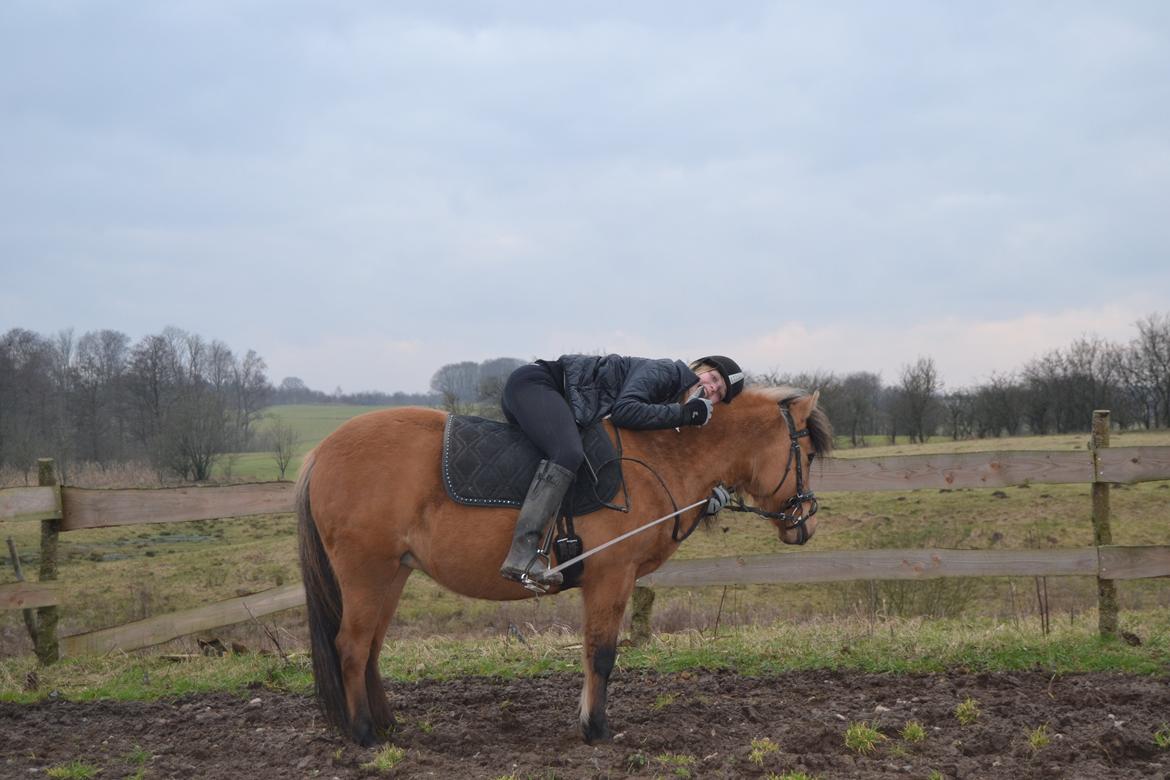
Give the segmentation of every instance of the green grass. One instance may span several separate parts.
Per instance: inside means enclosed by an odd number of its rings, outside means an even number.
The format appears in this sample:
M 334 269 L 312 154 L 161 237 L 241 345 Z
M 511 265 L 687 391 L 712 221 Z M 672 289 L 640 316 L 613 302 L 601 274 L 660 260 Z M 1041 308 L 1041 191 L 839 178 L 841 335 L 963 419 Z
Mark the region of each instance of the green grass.
M 754 764 L 761 767 L 766 757 L 771 754 L 779 752 L 779 745 L 769 738 L 752 739 L 749 756 L 749 760 Z
M 676 700 L 677 696 L 676 694 L 659 694 L 656 698 L 653 704 L 651 705 L 653 710 L 661 710 L 669 706 Z
M 879 743 L 888 738 L 865 722 L 849 724 L 845 734 L 844 741 L 845 746 L 857 753 L 865 755 L 875 751 Z
M 900 732 L 900 735 L 905 742 L 912 743 L 920 743 L 924 741 L 926 737 L 926 732 L 922 725 L 917 721 L 908 721 Z
M 1161 749 L 1170 749 L 1170 724 L 1163 722 L 1153 735 L 1153 740 L 1157 747 Z
M 797 670 L 851 670 L 886 673 L 936 672 L 951 669 L 975 671 L 1012 671 L 1040 669 L 1052 674 L 1105 671 L 1164 676 L 1170 668 L 1170 618 L 1161 610 L 1142 617 L 1151 631 L 1141 646 L 1097 639 L 1094 626 L 1055 626 L 1049 636 L 990 620 L 891 620 L 873 630 L 863 621 L 844 619 L 743 628 L 711 640 L 691 631 L 675 634 L 659 634 L 645 647 L 623 649 L 617 660 L 618 670 L 653 670 L 663 674 L 696 669 L 727 670 L 757 677 Z M 157 655 L 117 655 L 69 659 L 41 669 L 30 656 L 0 660 L 0 700 L 26 702 L 44 699 L 51 690 L 70 700 L 148 700 L 191 693 L 227 691 L 246 697 L 256 684 L 275 690 L 308 693 L 313 689 L 308 655 L 298 651 L 287 658 L 254 654 L 209 657 L 195 656 L 181 664 Z M 551 631 L 531 636 L 523 645 L 500 636 L 489 639 L 465 640 L 435 637 L 393 640 L 392 652 L 384 652 L 379 663 L 384 675 L 393 681 L 442 680 L 471 676 L 514 678 L 580 671 L 580 643 L 576 633 Z M 36 691 L 26 690 L 25 681 L 35 669 L 40 683 Z
M 1050 744 L 1051 740 L 1051 736 L 1047 724 L 1043 724 L 1032 730 L 1028 735 L 1028 743 L 1033 752 L 1037 752 Z
M 136 744 L 130 752 L 125 758 L 126 763 L 137 768 L 134 774 L 127 776 L 127 780 L 143 780 L 146 772 L 146 764 L 150 758 L 150 753 Z
M 262 437 L 273 424 L 279 421 L 288 425 L 297 433 L 296 455 L 290 463 L 285 474 L 286 480 L 295 478 L 303 456 L 307 452 L 344 422 L 359 415 L 392 407 L 321 404 L 277 405 L 268 407 L 264 410 L 262 418 L 256 426 L 257 440 L 262 442 Z M 228 477 L 250 481 L 273 481 L 279 479 L 278 467 L 270 452 L 247 452 L 224 455 L 219 459 L 214 470 L 214 478 L 221 479 Z
M 691 777 L 693 768 L 698 761 L 694 756 L 687 754 L 680 754 L 665 752 L 654 757 L 655 762 L 676 776 L 686 778 Z
M 389 743 L 376 752 L 372 760 L 361 765 L 363 769 L 368 769 L 383 774 L 389 773 L 405 758 L 406 752 L 404 748 Z
M 93 765 L 75 760 L 65 764 L 51 767 L 46 770 L 46 775 L 55 780 L 87 780 L 94 777 L 100 772 L 99 768 Z
M 972 724 L 978 719 L 980 712 L 977 700 L 967 697 L 954 708 L 954 713 L 960 724 L 965 726 Z

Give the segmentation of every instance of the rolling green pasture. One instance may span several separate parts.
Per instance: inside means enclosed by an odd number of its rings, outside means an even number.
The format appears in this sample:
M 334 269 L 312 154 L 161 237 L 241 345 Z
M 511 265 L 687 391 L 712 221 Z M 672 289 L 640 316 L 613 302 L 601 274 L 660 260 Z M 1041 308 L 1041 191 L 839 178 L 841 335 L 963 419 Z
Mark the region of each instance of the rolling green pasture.
M 282 422 L 292 427 L 297 435 L 296 455 L 290 464 L 285 475 L 286 479 L 294 479 L 300 466 L 302 456 L 344 422 L 359 415 L 391 407 L 332 404 L 301 404 L 297 405 L 277 405 L 266 408 L 257 428 L 257 433 L 261 438 L 276 422 Z M 222 457 L 216 465 L 216 477 L 247 481 L 273 481 L 279 479 L 279 470 L 271 452 L 260 451 L 229 454 Z

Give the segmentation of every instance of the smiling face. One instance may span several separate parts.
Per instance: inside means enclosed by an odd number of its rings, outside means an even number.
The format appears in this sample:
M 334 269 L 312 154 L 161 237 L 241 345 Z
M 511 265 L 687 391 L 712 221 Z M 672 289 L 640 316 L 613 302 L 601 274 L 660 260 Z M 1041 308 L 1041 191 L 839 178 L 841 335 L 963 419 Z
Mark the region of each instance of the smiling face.
M 699 377 L 699 385 L 705 390 L 705 397 L 713 402 L 718 402 L 722 400 L 726 391 L 726 385 L 721 374 L 716 370 L 708 370 L 698 375 Z

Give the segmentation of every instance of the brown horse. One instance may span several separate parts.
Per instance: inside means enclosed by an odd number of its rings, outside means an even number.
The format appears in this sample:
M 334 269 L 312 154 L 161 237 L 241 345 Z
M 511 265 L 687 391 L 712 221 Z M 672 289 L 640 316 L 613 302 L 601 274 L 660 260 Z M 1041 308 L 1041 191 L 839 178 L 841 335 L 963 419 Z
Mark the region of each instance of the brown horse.
M 390 732 L 394 724 L 377 661 L 407 577 L 416 569 L 457 594 L 492 600 L 524 599 L 534 595 L 519 584 L 500 578 L 499 567 L 508 550 L 517 509 L 468 507 L 449 499 L 441 482 L 440 459 L 446 414 L 432 409 L 402 408 L 365 414 L 343 424 L 304 459 L 297 485 L 300 554 L 307 601 L 316 692 L 327 720 L 361 744 L 369 746 Z M 672 500 L 680 507 L 705 497 L 721 482 L 753 498 L 779 528 L 781 541 L 801 544 L 815 531 L 815 500 L 806 485 L 812 456 L 831 449 L 829 420 L 816 408 L 817 397 L 779 388 L 747 390 L 732 404 L 720 408 L 706 427 L 676 430 L 622 431 L 623 455 L 643 461 L 652 468 L 625 467 L 629 513 L 605 509 L 576 521 L 586 551 L 672 511 Z M 584 608 L 584 685 L 580 699 L 580 728 L 586 743 L 611 737 L 606 714 L 607 683 L 615 661 L 619 629 L 637 578 L 655 570 L 678 549 L 668 521 L 587 558 L 580 582 Z M 701 507 L 682 517 L 684 528 L 694 522 Z M 476 542 L 467 544 L 471 528 Z

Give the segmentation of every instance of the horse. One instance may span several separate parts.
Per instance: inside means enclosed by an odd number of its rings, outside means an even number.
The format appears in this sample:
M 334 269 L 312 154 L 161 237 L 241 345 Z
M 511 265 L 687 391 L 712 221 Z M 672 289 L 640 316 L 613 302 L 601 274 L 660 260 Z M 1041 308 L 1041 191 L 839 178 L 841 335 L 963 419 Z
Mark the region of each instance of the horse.
M 360 745 L 371 746 L 391 736 L 395 723 L 377 663 L 407 578 L 417 569 L 449 590 L 465 596 L 502 601 L 534 597 L 530 590 L 499 575 L 518 513 L 512 507 L 468 507 L 449 498 L 441 481 L 440 465 L 446 413 L 435 409 L 405 407 L 367 413 L 349 420 L 318 444 L 304 459 L 296 485 L 299 549 L 306 596 L 315 692 L 325 720 Z M 740 503 L 736 508 L 761 514 L 776 526 L 782 542 L 801 545 L 815 533 L 815 498 L 808 486 L 813 457 L 830 451 L 833 439 L 828 418 L 817 406 L 818 396 L 786 388 L 747 388 L 731 405 L 720 406 L 706 426 L 650 431 L 621 430 L 622 458 L 648 467 L 623 469 L 629 510 L 603 509 L 576 520 L 576 530 L 588 551 L 688 502 L 707 497 L 718 483 L 731 486 L 761 506 Z M 608 681 L 616 659 L 619 629 L 637 579 L 659 568 L 681 544 L 670 522 L 661 524 L 589 556 L 579 581 L 583 600 L 583 663 L 585 678 L 579 701 L 579 734 L 589 744 L 613 739 L 606 710 Z M 705 507 L 683 516 L 692 531 Z

